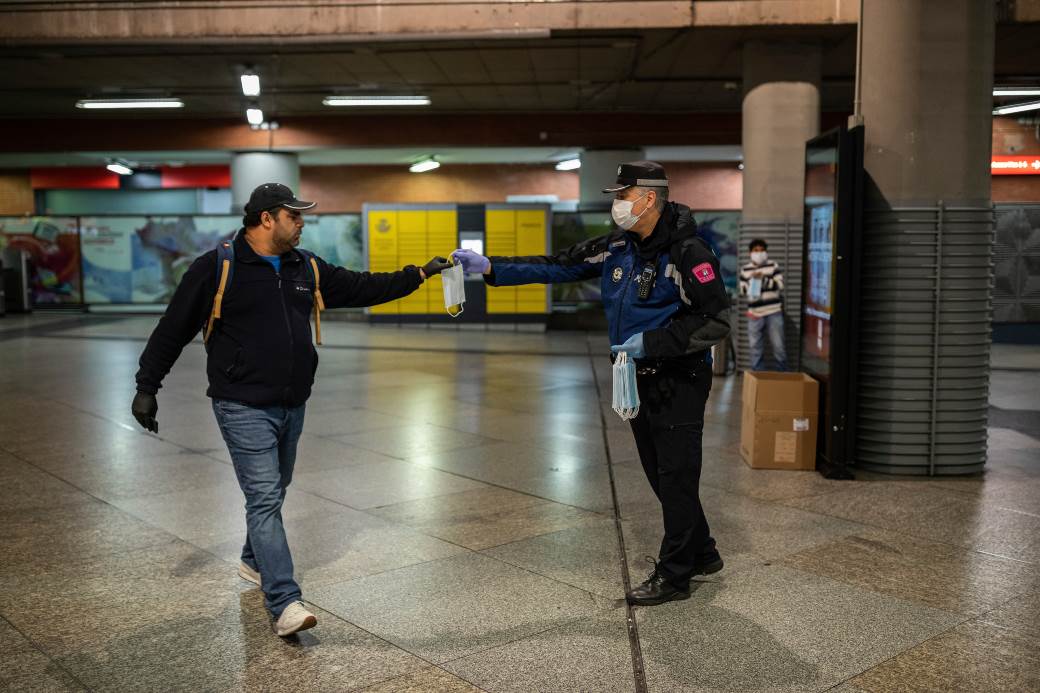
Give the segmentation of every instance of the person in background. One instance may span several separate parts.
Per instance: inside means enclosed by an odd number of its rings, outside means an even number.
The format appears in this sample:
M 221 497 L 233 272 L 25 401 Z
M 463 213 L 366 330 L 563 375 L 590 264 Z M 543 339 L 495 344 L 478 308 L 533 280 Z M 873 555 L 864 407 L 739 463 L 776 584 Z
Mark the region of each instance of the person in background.
M 787 371 L 782 291 L 784 287 L 781 269 L 775 261 L 769 260 L 766 240 L 754 238 L 749 245 L 750 262 L 742 267 L 740 274 L 740 293 L 748 297 L 748 335 L 752 371 L 762 371 L 764 367 L 764 337 L 768 336 L 777 371 Z

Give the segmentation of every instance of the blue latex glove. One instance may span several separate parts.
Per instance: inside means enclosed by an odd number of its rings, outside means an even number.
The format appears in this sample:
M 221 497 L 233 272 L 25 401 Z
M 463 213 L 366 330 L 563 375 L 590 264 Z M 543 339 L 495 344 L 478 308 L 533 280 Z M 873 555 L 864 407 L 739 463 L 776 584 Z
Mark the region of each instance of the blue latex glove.
M 490 260 L 486 257 L 467 249 L 456 249 L 451 255 L 458 263 L 462 265 L 464 271 L 468 273 L 473 273 L 484 274 L 490 267 Z
M 644 348 L 643 337 L 643 333 L 640 332 L 633 335 L 621 345 L 615 345 L 611 346 L 611 351 L 615 353 L 622 351 L 626 352 L 630 358 L 636 359 L 640 359 L 646 356 Z

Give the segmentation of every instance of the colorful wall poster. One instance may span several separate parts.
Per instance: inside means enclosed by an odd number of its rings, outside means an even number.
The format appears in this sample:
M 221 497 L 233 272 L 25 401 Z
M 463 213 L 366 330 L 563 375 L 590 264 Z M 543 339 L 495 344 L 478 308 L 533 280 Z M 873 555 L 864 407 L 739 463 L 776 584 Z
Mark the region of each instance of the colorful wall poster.
M 5 249 L 20 250 L 28 254 L 29 264 L 29 282 L 32 304 L 36 306 L 57 305 L 72 305 L 82 303 L 80 261 L 80 249 L 76 217 L 61 217 L 31 216 L 27 217 L 0 217 L 0 252 Z

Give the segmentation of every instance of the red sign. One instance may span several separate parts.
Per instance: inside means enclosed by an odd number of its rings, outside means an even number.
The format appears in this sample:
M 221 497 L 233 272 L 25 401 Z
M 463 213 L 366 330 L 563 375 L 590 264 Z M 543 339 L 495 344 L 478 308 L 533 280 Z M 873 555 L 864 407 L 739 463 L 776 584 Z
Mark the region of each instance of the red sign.
M 226 165 L 211 165 L 209 166 L 161 167 L 161 184 L 163 189 L 174 188 L 231 188 L 230 168 Z
M 992 156 L 991 167 L 991 171 L 992 175 L 1040 175 L 1040 155 L 1034 155 L 1032 156 Z
M 31 168 L 30 173 L 31 186 L 35 190 L 50 189 L 119 189 L 120 185 L 118 174 L 109 171 L 102 165 L 91 167 Z

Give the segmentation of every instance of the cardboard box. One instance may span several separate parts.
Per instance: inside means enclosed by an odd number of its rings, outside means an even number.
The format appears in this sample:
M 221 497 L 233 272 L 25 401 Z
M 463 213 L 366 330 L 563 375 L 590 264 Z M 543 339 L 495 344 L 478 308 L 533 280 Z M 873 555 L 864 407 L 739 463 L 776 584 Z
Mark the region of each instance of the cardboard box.
M 819 390 L 817 381 L 804 373 L 745 372 L 743 377 L 741 447 L 741 454 L 746 463 L 753 468 L 772 469 L 815 470 L 818 429 Z

